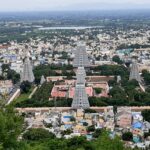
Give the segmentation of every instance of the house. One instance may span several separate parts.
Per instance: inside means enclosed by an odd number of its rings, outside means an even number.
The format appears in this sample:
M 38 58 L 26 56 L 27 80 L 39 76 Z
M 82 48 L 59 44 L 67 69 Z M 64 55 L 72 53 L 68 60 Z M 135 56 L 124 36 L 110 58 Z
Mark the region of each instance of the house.
M 104 113 L 105 119 L 105 126 L 108 130 L 109 129 L 113 131 L 115 126 L 114 121 L 114 116 L 113 107 L 112 106 L 108 106 L 108 109 L 105 110 L 105 115 Z
M 66 76 L 50 76 L 46 78 L 47 82 L 51 82 L 50 81 L 54 82 L 64 80 L 62 79 L 66 78 Z
M 117 125 L 122 128 L 127 128 L 131 126 L 132 118 L 131 109 L 128 107 L 118 107 L 117 111 L 116 120 Z
M 86 135 L 87 134 L 86 127 L 85 127 L 81 125 L 76 125 L 75 127 L 74 125 L 73 132 L 76 133 L 80 133 L 82 135 Z
M 67 95 L 68 87 L 65 85 L 54 85 L 54 86 L 51 92 L 51 96 L 54 97 L 63 97 L 63 98 L 67 97 Z
M 143 115 L 142 117 L 141 112 L 132 112 L 132 115 L 133 123 L 140 122 L 144 121 L 143 120 Z
M 12 91 L 13 87 L 13 85 L 12 80 L 0 80 L 0 93 L 3 93 L 8 94 Z

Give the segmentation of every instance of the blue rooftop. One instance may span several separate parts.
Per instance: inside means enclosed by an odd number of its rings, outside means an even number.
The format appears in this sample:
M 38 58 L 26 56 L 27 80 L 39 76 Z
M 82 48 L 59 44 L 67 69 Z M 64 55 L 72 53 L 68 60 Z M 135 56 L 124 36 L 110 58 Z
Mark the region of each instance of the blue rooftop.
M 133 124 L 132 127 L 135 128 L 141 129 L 143 125 L 141 122 L 137 122 Z

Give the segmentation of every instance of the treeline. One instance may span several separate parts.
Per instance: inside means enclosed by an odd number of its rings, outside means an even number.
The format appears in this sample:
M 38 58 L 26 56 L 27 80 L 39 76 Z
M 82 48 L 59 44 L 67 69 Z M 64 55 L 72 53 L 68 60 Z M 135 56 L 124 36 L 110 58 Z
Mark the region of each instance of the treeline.
M 35 79 L 35 83 L 39 84 L 40 82 L 41 76 L 44 75 L 45 77 L 52 76 L 67 76 L 68 79 L 72 78 L 72 76 L 75 76 L 75 72 L 73 70 L 73 66 L 71 65 L 56 65 L 52 64 L 54 65 L 40 65 L 34 68 L 33 73 L 34 71 Z M 56 71 L 58 70 L 62 71 L 60 73 Z
M 93 97 L 89 97 L 90 106 L 110 106 L 108 105 L 117 106 L 149 106 L 150 104 L 150 90 L 149 86 L 150 82 L 150 74 L 148 71 L 144 71 L 143 70 L 142 75 L 146 84 L 147 84 L 147 88 L 145 92 L 142 92 L 137 81 L 135 80 L 130 80 L 129 82 L 129 68 L 126 67 L 122 65 L 102 65 L 104 66 L 100 66 L 93 68 L 92 68 L 95 72 L 99 72 L 100 75 L 113 75 L 115 76 L 114 80 L 110 80 L 108 83 L 110 87 L 109 95 L 110 96 L 106 98 L 104 97 L 99 98 Z M 45 106 L 54 107 L 54 106 L 61 107 L 70 107 L 72 102 L 72 99 L 62 98 L 57 98 L 55 101 L 54 99 L 49 101 L 50 93 L 53 86 L 53 84 L 49 83 L 45 83 L 42 87 L 38 89 L 34 96 L 32 98 L 22 102 L 16 104 L 17 107 L 41 107 Z M 37 74 L 40 74 L 39 76 L 46 71 L 47 73 L 50 67 L 52 70 L 59 69 L 61 68 L 58 66 L 38 66 L 40 67 L 36 68 L 38 73 Z M 64 70 L 68 69 L 72 69 L 72 66 L 63 66 Z M 117 81 L 117 76 L 120 75 L 121 77 L 121 81 Z M 42 69 L 43 67 L 43 71 L 41 73 L 41 74 L 39 73 Z
M 121 141 L 119 137 L 116 136 L 113 140 L 109 137 L 109 133 L 105 131 L 97 130 L 99 132 L 94 132 L 93 135 L 97 138 L 93 140 L 89 142 L 89 140 L 88 142 L 84 136 L 76 137 L 74 137 L 70 139 L 66 139 L 62 138 L 60 139 L 56 138 L 53 134 L 48 132 L 47 130 L 41 129 L 29 129 L 23 136 L 23 141 L 26 141 L 28 144 L 28 148 L 33 150 L 34 149 L 38 149 L 43 150 L 47 149 L 52 150 L 63 150 L 61 149 L 68 150 L 114 150 L 130 150 L 130 148 L 125 148 L 122 141 Z
M 0 111 L 0 149 L 3 150 L 13 149 L 18 150 L 23 150 L 24 146 L 25 143 L 19 142 L 18 143 L 18 139 L 17 141 L 19 135 L 20 135 L 23 130 L 23 121 L 24 121 L 23 117 L 19 116 L 19 114 L 14 111 L 12 107 L 8 107 L 4 108 L 1 108 Z
M 96 66 L 98 67 L 91 68 L 91 70 L 87 72 L 87 75 L 100 75 L 104 76 L 102 75 L 107 76 L 114 76 L 118 77 L 116 76 L 121 76 L 122 80 L 126 80 L 124 79 L 128 80 L 129 78 L 130 69 L 129 68 L 122 65 L 102 65 L 100 66 Z
M 49 99 L 51 91 L 53 87 L 53 83 L 51 82 L 46 82 L 41 86 L 39 86 L 37 90 L 34 94 L 31 99 L 28 99 L 24 101 L 18 102 L 15 104 L 17 108 L 18 107 L 39 107 L 51 105 L 48 103 L 50 103 Z
M 51 96 L 51 91 L 54 85 L 52 82 L 45 82 L 45 83 L 38 87 L 38 88 L 34 94 L 31 99 L 27 99 L 23 101 L 14 103 L 15 105 L 15 107 L 56 107 L 54 106 L 58 107 L 62 107 L 62 106 L 66 107 L 70 107 L 72 102 L 72 99 L 66 98 L 60 98 L 49 100 L 49 99 Z M 21 87 L 23 93 L 26 93 L 26 91 L 28 92 L 30 90 L 31 86 L 30 87 L 26 87 L 29 85 L 25 82 L 23 82 Z M 24 86 L 23 86 L 26 83 L 25 89 Z
M 124 49 L 135 49 L 146 48 L 150 48 L 150 45 L 147 45 L 135 44 L 130 45 L 122 44 L 118 46 L 117 49 L 117 50 Z
M 20 78 L 20 74 L 17 73 L 13 70 L 11 70 L 9 64 L 4 64 L 1 66 L 2 70 L 2 75 L 0 75 L 0 80 L 12 80 L 14 84 L 18 82 L 19 82 Z
M 8 43 L 6 42 L 14 40 L 17 41 L 19 43 L 24 42 L 22 41 L 26 41 L 31 38 L 32 37 L 30 37 L 26 34 L 25 33 L 25 32 L 32 31 L 32 27 L 27 28 L 23 27 L 0 27 L 0 34 L 1 38 L 0 39 L 0 43 Z
M 30 98 L 32 99 L 28 99 L 24 101 L 16 103 L 15 106 L 15 107 L 19 107 L 23 108 L 28 107 L 71 107 L 72 101 L 72 99 L 62 98 L 57 98 L 56 100 L 52 99 L 54 100 L 47 100 L 39 101 L 41 100 Z
M 121 150 L 128 150 L 130 149 L 124 147 L 123 143 L 120 139 L 120 138 L 116 137 L 113 139 L 110 138 L 108 132 L 99 130 L 93 130 L 93 128 L 92 127 L 87 130 L 92 131 L 93 131 L 93 135 L 96 139 L 92 140 L 91 142 L 87 141 L 85 137 L 84 136 L 71 138 L 72 139 L 65 139 L 63 138 L 59 139 L 52 133 L 44 129 L 30 129 L 25 132 L 24 131 L 25 129 L 23 123 L 23 116 L 19 115 L 11 106 L 4 108 L 0 109 L 0 149 L 5 150 L 13 149 L 14 150 L 44 150 L 48 149 L 53 150 L 63 150 L 61 149 L 68 150 L 81 150 L 79 149 L 86 150 L 106 150 L 110 149 Z
M 141 90 L 139 86 L 137 81 L 135 80 L 130 80 L 132 81 L 123 80 L 125 81 L 121 81 L 121 83 L 114 82 L 111 82 L 111 84 L 113 83 L 113 87 L 110 89 L 109 93 L 109 97 L 107 98 L 103 97 L 99 98 L 93 97 L 89 98 L 90 104 L 92 106 L 110 106 L 108 105 L 115 106 L 149 106 L 150 104 L 150 95 L 149 91 L 143 92 Z
M 150 83 L 150 74 L 147 70 L 143 70 L 142 73 L 142 75 L 147 86 L 148 85 L 149 87 Z

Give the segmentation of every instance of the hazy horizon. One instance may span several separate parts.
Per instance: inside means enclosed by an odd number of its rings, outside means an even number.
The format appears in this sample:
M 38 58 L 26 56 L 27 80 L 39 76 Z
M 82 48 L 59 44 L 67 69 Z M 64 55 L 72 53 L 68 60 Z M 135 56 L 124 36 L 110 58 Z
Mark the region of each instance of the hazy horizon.
M 41 11 L 85 11 L 104 10 L 126 10 L 146 9 L 150 9 L 150 1 L 148 0 L 112 0 L 114 1 L 108 0 L 4 0 L 6 1 L 0 0 L 0 12 L 22 12 Z

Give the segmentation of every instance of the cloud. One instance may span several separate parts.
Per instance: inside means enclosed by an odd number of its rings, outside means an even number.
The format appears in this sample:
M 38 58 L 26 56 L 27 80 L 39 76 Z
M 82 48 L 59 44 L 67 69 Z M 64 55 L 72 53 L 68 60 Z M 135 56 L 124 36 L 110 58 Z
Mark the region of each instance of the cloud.
M 40 10 L 44 11 L 56 10 L 73 10 L 92 9 L 109 9 L 134 8 L 150 8 L 150 0 L 0 0 L 0 11 L 32 11 L 36 10 L 36 11 Z

